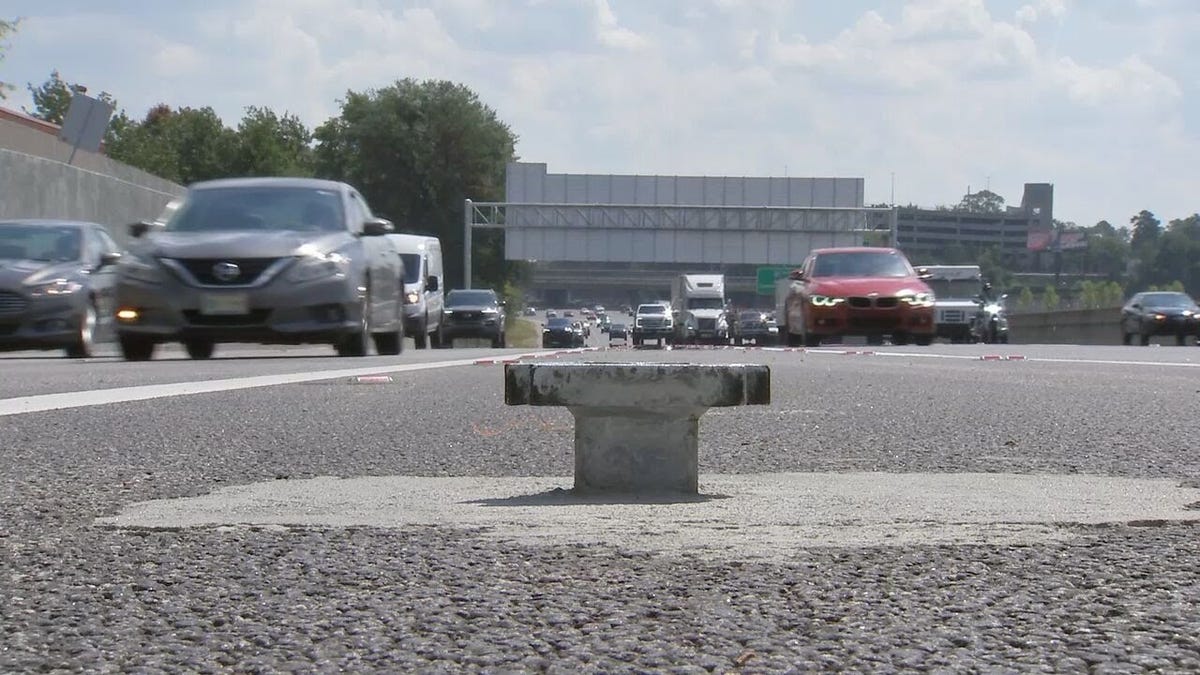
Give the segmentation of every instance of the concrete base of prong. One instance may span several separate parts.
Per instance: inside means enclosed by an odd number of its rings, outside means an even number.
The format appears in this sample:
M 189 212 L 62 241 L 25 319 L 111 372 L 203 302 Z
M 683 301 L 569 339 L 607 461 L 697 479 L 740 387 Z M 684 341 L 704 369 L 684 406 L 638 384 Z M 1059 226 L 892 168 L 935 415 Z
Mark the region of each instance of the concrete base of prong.
M 655 409 L 624 407 L 601 408 L 587 407 L 568 407 L 575 419 L 575 463 L 574 490 L 579 493 L 664 493 L 698 494 L 698 419 L 708 408 L 681 408 Z
M 505 401 L 510 405 L 566 406 L 575 418 L 575 490 L 587 493 L 698 493 L 698 419 L 708 408 L 747 405 L 764 405 L 770 402 L 770 368 L 760 365 L 642 364 L 590 363 L 532 364 L 505 364 Z

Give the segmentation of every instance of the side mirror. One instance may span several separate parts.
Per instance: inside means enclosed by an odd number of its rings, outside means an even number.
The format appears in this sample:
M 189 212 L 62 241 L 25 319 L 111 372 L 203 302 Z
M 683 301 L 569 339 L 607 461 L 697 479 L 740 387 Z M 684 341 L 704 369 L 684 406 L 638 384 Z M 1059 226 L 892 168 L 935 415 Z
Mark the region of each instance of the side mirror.
M 932 278 L 932 274 L 926 267 L 921 267 L 916 270 L 919 279 L 928 279 Z
M 426 289 L 429 291 L 437 291 L 439 287 L 438 277 L 430 275 L 432 276 L 427 277 L 426 284 Z
M 802 269 L 793 269 L 788 275 L 788 279 L 795 281 L 800 281 L 805 279 L 805 275 Z
M 101 254 L 99 261 L 98 269 L 114 265 L 118 263 L 122 257 L 122 254 L 118 252 L 107 252 Z
M 1140 303 L 1135 303 L 1131 305 L 1131 308 L 1140 310 L 1142 307 Z
M 128 231 L 131 237 L 135 238 L 139 238 L 145 235 L 152 228 L 156 226 L 152 223 L 147 221 L 142 221 L 133 223 L 128 226 Z
M 363 234 L 366 236 L 379 236 L 394 232 L 394 226 L 392 222 L 386 219 L 380 218 L 367 219 L 363 224 Z

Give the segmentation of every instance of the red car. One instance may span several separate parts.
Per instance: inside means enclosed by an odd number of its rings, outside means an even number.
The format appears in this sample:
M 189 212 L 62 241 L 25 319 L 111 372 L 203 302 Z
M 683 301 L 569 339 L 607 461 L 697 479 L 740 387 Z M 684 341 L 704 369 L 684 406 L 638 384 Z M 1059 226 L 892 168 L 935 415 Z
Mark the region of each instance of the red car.
M 823 339 L 836 339 L 846 335 L 863 335 L 870 344 L 882 344 L 885 335 L 890 337 L 893 344 L 905 345 L 911 340 L 920 345 L 930 345 L 936 334 L 933 291 L 921 280 L 929 275 L 913 268 L 901 251 L 891 248 L 856 247 L 813 250 L 800 268 L 793 271 L 780 298 L 779 316 L 783 318 L 781 334 L 788 345 L 818 346 Z

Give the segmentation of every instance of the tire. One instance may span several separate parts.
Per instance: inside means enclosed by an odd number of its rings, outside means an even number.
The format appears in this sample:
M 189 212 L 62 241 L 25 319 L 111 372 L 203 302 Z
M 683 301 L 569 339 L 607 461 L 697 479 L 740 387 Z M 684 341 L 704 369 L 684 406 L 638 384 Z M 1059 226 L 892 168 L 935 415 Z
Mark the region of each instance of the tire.
M 1147 334 L 1140 334 L 1140 346 L 1149 346 L 1151 336 Z
M 89 300 L 79 321 L 78 333 L 73 343 L 69 344 L 65 350 L 67 358 L 90 358 L 94 353 L 96 328 L 98 320 L 98 313 L 94 301 Z
M 215 349 L 214 341 L 199 339 L 184 340 L 185 350 L 191 359 L 198 360 L 205 360 L 211 358 Z
M 866 344 L 870 346 L 878 346 L 883 345 L 884 339 L 882 335 L 871 335 L 866 338 Z
M 124 360 L 129 361 L 148 361 L 152 359 L 156 344 L 154 340 L 141 336 L 122 334 L 118 336 L 118 343 Z
M 363 357 L 369 353 L 370 341 L 369 318 L 370 297 L 369 290 L 367 294 L 360 302 L 360 321 L 356 330 L 342 337 L 335 346 L 338 356 L 345 357 Z
M 919 335 L 914 338 L 915 344 L 919 346 L 930 346 L 933 341 L 933 336 L 929 335 Z
M 418 332 L 414 336 L 414 347 L 417 349 L 427 349 L 432 341 L 431 337 L 428 333 L 428 317 L 425 317 Z
M 1122 329 L 1122 344 L 1127 346 L 1132 344 L 1132 340 L 1133 336 L 1131 333 L 1126 332 Z
M 908 334 L 904 333 L 894 333 L 891 338 L 892 344 L 895 346 L 906 346 L 909 342 L 910 339 Z
M 403 335 L 402 328 L 392 332 L 382 333 L 377 333 L 372 336 L 375 345 L 376 351 L 379 355 L 398 355 L 402 353 L 403 349 Z

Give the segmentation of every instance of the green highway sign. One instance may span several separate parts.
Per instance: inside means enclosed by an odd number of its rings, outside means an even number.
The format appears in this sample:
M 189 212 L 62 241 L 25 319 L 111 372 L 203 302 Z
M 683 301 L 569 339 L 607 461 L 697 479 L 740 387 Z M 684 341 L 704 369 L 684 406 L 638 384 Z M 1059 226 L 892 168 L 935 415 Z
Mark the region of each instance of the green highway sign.
M 787 277 L 790 272 L 796 267 L 794 266 L 767 266 L 767 267 L 757 267 L 757 293 L 761 295 L 775 296 L 776 281 Z

